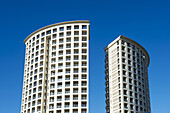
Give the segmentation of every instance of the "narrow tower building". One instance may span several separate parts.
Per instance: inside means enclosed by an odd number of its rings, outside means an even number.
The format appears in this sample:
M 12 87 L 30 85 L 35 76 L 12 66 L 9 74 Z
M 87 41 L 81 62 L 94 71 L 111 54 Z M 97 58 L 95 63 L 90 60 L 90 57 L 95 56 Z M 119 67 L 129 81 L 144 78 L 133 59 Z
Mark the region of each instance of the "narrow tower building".
M 148 72 L 149 60 L 150 62 L 149 56 L 147 52 L 141 45 L 134 41 L 128 38 L 123 36 L 119 36 L 119 37 L 109 44 L 105 49 L 105 74 L 106 84 L 105 82 L 106 88 L 106 113 L 151 113 L 150 104 L 149 86 L 148 77 Z

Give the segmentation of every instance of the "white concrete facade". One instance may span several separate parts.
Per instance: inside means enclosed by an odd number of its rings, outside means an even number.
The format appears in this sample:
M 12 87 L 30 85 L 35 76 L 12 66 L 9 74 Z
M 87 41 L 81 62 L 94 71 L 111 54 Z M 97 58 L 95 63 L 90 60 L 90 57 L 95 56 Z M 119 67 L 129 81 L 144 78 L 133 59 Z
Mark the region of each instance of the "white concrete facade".
M 89 21 L 72 21 L 59 23 L 50 25 L 42 28 L 34 32 L 27 37 L 24 41 L 26 45 L 25 64 L 23 83 L 22 101 L 21 108 L 21 113 L 89 113 L 89 43 L 90 35 L 89 28 L 90 26 Z
M 119 36 L 119 37 L 109 44 L 105 49 L 105 70 L 106 78 L 105 76 L 106 82 L 106 113 L 151 113 L 150 104 L 150 103 L 148 76 L 149 56 L 146 50 L 140 45 L 136 42 L 128 38 L 123 36 Z

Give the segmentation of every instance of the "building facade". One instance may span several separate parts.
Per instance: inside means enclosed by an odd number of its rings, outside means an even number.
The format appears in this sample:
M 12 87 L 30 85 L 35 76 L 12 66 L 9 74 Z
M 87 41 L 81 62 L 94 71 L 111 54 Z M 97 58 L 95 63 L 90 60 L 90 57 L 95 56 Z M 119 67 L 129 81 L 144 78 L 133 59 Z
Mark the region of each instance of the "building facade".
M 105 77 L 106 81 L 105 86 L 106 84 L 106 113 L 151 113 L 150 104 L 149 86 L 148 79 L 148 72 L 149 60 L 150 62 L 149 56 L 146 50 L 140 45 L 136 42 L 128 38 L 123 36 L 119 36 L 119 37 L 109 44 L 105 49 L 105 72 L 106 76 Z
M 25 60 L 25 65 L 23 81 L 22 103 L 21 106 L 21 113 L 89 113 L 89 44 L 90 34 L 89 30 L 90 24 L 89 26 L 89 21 L 70 21 L 68 22 L 64 22 L 50 25 L 42 28 L 34 32 L 28 36 L 25 40 L 26 47 Z

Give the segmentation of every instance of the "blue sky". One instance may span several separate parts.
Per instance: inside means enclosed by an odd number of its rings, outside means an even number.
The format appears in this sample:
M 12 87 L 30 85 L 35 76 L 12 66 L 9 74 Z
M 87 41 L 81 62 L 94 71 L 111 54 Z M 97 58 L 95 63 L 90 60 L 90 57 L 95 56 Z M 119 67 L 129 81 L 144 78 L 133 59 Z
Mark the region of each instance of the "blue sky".
M 50 0 L 47 1 L 43 0 L 31 0 L 27 1 L 22 0 L 20 1 L 16 0 L 12 1 L 8 0 L 0 1 L 0 51 L 0 113 L 19 113 L 21 102 L 22 84 L 24 65 L 25 46 L 23 41 L 30 33 L 42 27 L 47 25 L 64 21 L 77 20 L 90 20 L 91 27 L 90 30 L 91 34 L 90 45 L 90 113 L 105 113 L 105 107 L 104 62 L 104 47 L 120 35 L 123 35 L 136 41 L 146 48 L 151 58 L 149 69 L 149 77 L 150 87 L 151 105 L 152 113 L 170 113 L 170 89 L 170 72 L 169 74 L 170 66 L 170 37 L 169 33 L 170 29 L 170 1 L 166 0 L 116 0 Z

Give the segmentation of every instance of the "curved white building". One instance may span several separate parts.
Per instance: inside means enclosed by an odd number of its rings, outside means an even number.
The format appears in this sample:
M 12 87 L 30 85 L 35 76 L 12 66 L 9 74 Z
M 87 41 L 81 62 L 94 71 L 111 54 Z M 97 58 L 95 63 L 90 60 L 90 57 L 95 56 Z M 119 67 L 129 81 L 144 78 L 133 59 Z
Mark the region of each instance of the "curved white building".
M 136 42 L 128 38 L 123 36 L 119 36 L 119 37 L 109 44 L 105 49 L 105 70 L 106 78 L 105 76 L 106 82 L 106 113 L 151 113 L 150 104 L 149 88 L 148 77 L 148 72 L 149 60 L 150 62 L 149 56 L 146 50 L 140 45 Z
M 50 25 L 37 30 L 28 36 L 24 41 L 26 45 L 25 64 L 23 84 L 23 88 L 21 109 L 21 113 L 89 113 L 89 41 L 90 37 L 89 28 L 89 21 L 70 21 L 68 22 L 64 22 Z

